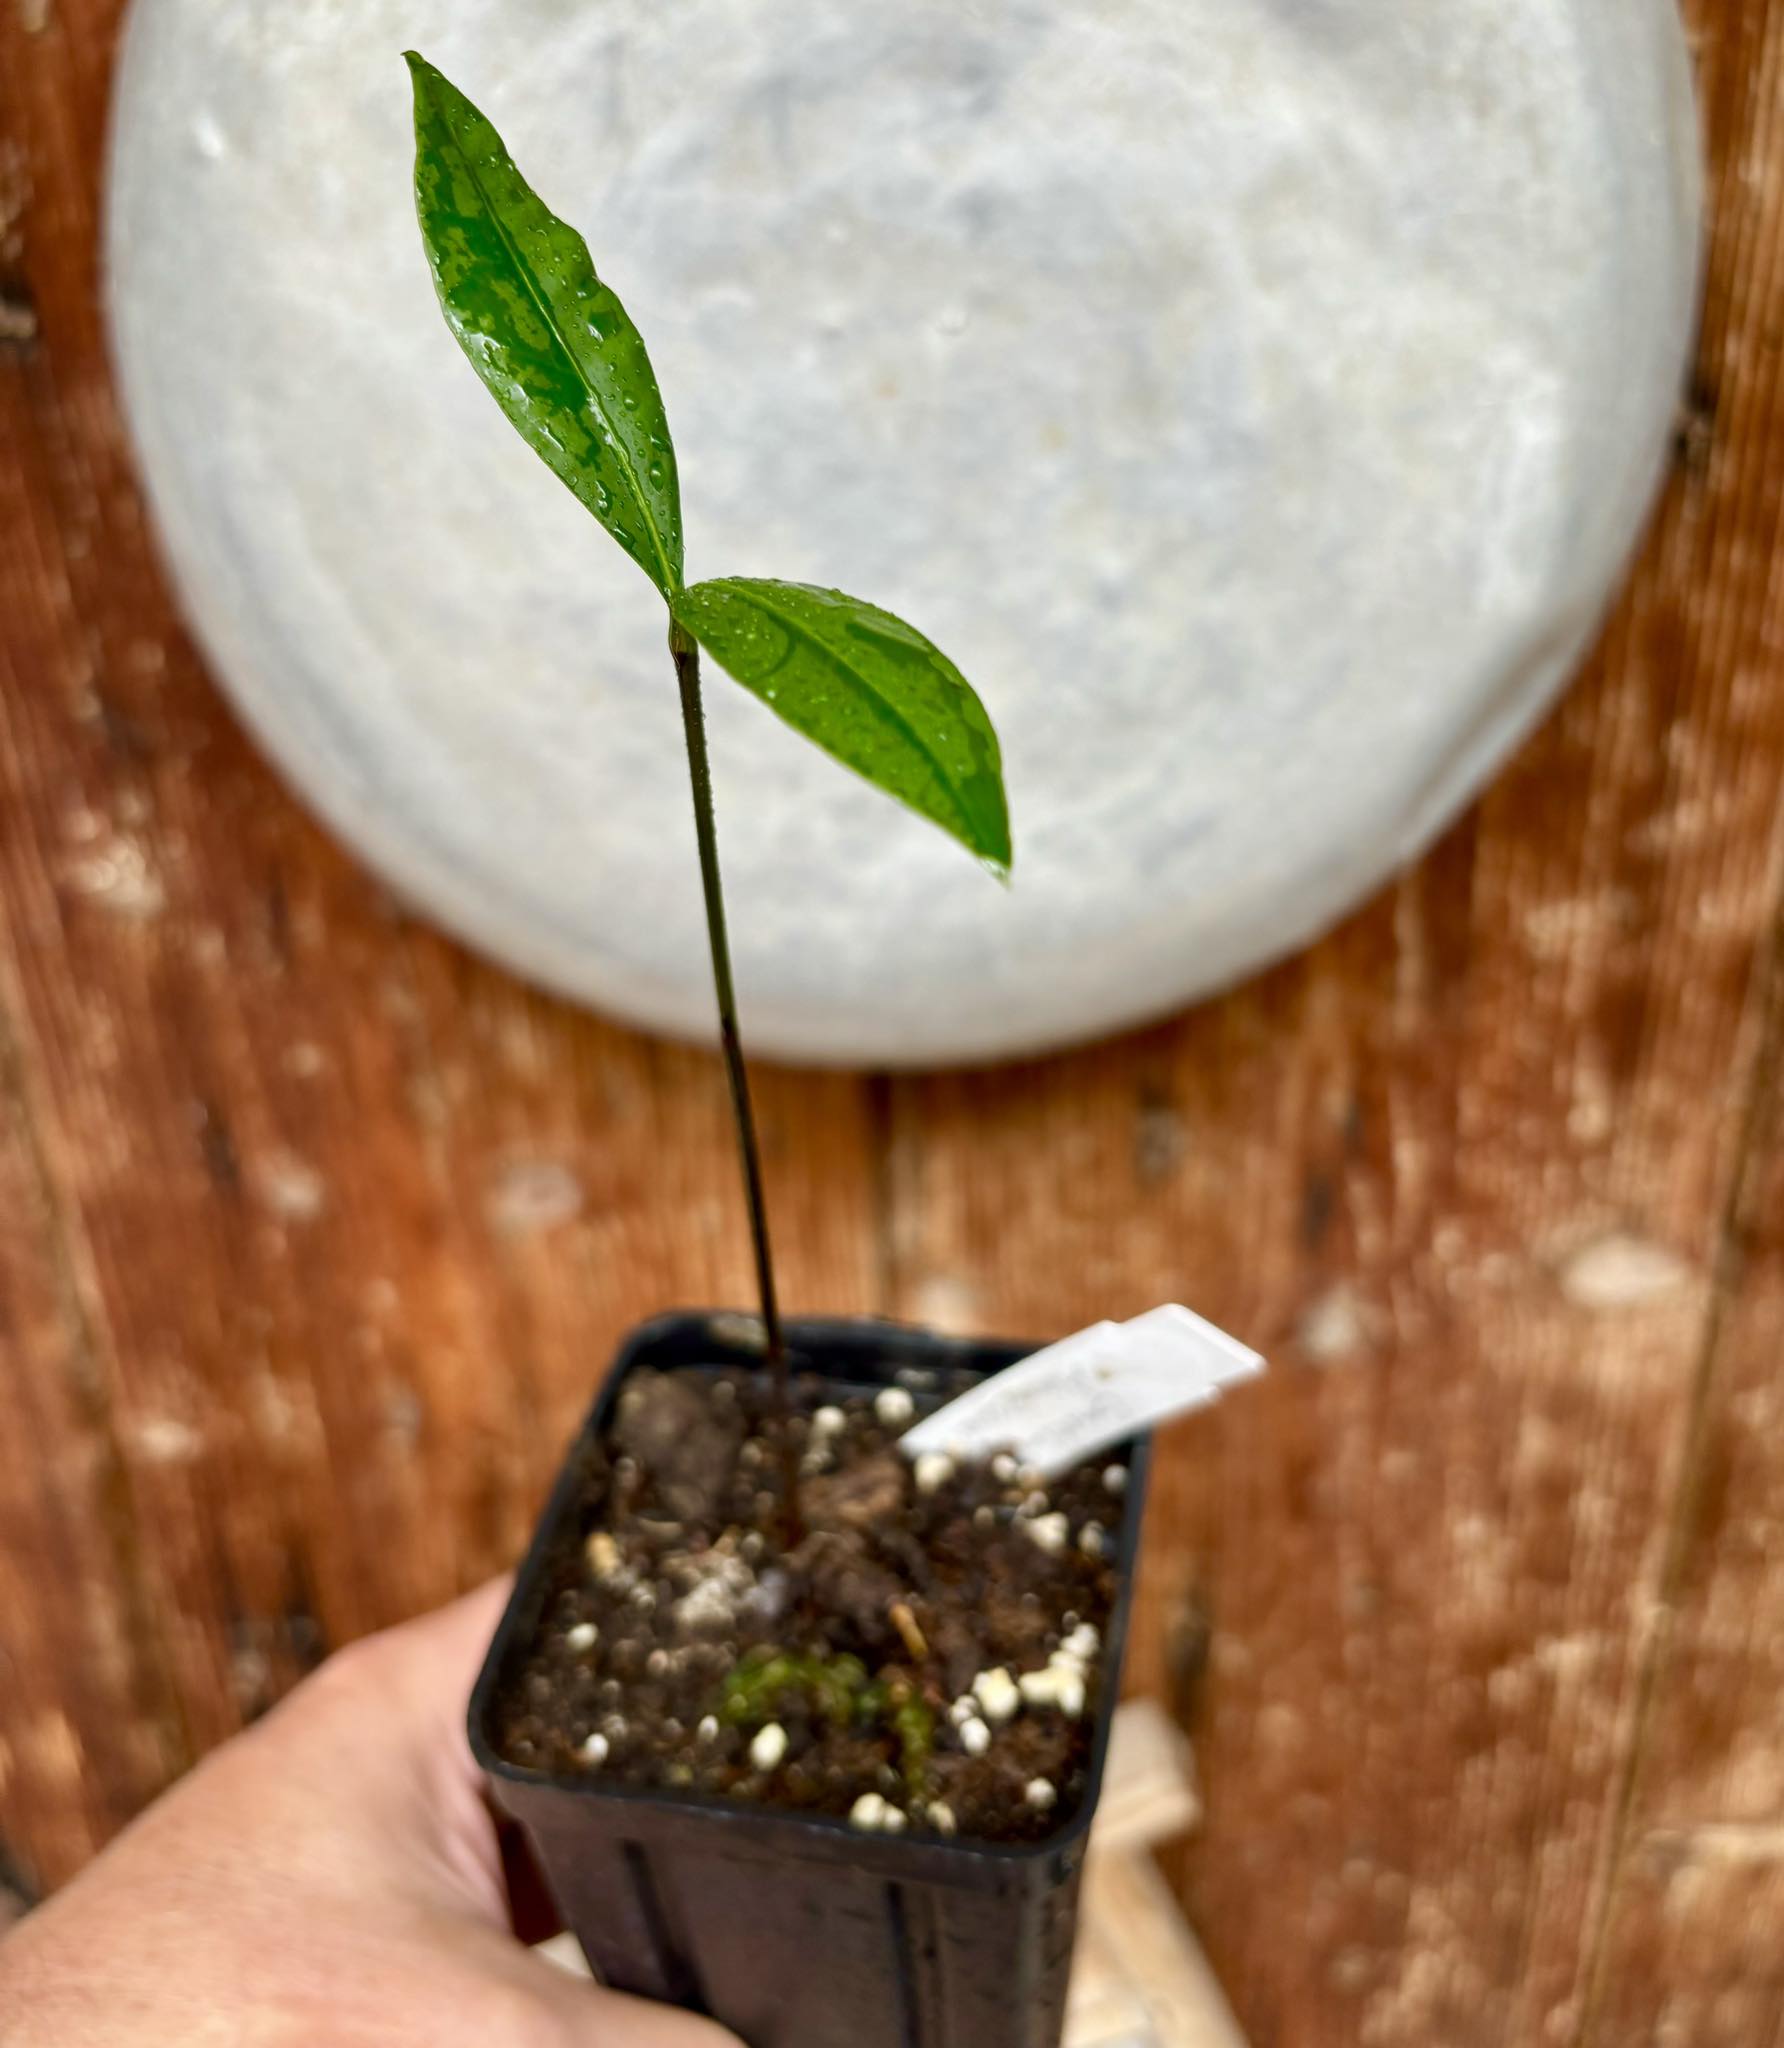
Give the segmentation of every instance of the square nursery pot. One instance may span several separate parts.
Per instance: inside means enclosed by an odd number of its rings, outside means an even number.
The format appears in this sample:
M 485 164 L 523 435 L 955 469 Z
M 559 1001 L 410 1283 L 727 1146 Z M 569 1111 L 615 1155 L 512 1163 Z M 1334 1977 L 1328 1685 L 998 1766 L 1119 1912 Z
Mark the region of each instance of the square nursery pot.
M 583 1471 L 628 1374 L 640 1369 L 759 1365 L 759 1326 L 735 1315 L 670 1314 L 631 1334 L 569 1454 L 517 1578 L 470 1702 L 469 1739 L 502 1807 L 524 1828 L 564 1920 L 605 1984 L 714 2016 L 754 2048 L 1056 2048 L 1062 2032 L 1081 1868 L 1102 1779 L 1126 1630 L 1146 1477 L 1147 1441 L 1124 1446 L 1130 1468 L 1084 1800 L 1051 1838 L 1011 1846 L 863 1833 L 836 1819 L 527 1770 L 496 1753 L 493 1709 L 503 1681 L 533 1638 L 565 1549 L 577 1542 Z M 873 1320 L 796 1320 L 787 1326 L 793 1369 L 849 1391 L 893 1383 L 942 1385 L 999 1371 L 1036 1347 L 1019 1343 L 959 1341 Z

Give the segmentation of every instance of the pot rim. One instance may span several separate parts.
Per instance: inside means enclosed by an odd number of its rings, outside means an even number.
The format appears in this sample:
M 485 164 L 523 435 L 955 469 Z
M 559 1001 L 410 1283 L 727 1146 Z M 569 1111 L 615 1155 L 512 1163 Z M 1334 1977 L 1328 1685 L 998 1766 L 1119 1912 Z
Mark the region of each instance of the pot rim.
M 475 1761 L 492 1779 L 612 1806 L 645 1810 L 775 1838 L 775 1846 L 795 1851 L 803 1844 L 823 1854 L 847 1843 L 860 1863 L 885 1861 L 907 1871 L 914 1861 L 969 1861 L 1016 1866 L 1070 1854 L 1083 1844 L 1099 1803 L 1129 1621 L 1149 1463 L 1150 1431 L 1109 1448 L 1110 1461 L 1125 1458 L 1130 1477 L 1122 1498 L 1115 1601 L 1103 1635 L 1098 1703 L 1083 1791 L 1072 1814 L 1043 1839 L 1011 1843 L 939 1835 L 889 1836 L 856 1828 L 844 1816 L 808 1813 L 701 1793 L 619 1783 L 516 1765 L 500 1755 L 488 1733 L 489 1718 L 506 1669 L 535 1629 L 559 1552 L 559 1531 L 581 1496 L 581 1449 L 598 1435 L 626 1378 L 666 1345 L 691 1339 L 719 1356 L 680 1362 L 717 1369 L 760 1362 L 762 1324 L 753 1314 L 724 1310 L 674 1310 L 650 1318 L 629 1330 L 568 1449 L 520 1565 L 468 1702 L 467 1733 Z M 883 1317 L 793 1317 L 785 1323 L 790 1368 L 869 1385 L 890 1382 L 899 1368 L 926 1364 L 992 1374 L 1050 1341 L 953 1337 Z M 914 1355 L 887 1359 L 880 1374 L 835 1369 L 874 1362 L 864 1340 L 893 1340 Z M 838 1345 L 861 1355 L 836 1358 Z

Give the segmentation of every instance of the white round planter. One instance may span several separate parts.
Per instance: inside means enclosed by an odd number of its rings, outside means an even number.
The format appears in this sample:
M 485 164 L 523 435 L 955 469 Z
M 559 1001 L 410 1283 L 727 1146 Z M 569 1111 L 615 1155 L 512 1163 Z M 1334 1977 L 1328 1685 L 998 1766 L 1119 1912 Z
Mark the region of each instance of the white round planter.
M 1006 892 L 947 841 L 815 753 L 716 674 L 708 685 L 722 837 L 746 1033 L 757 1052 L 844 1063 L 930 1063 L 1031 1051 L 1165 1012 L 1308 940 L 1430 839 L 1548 704 L 1587 642 L 1633 544 L 1662 466 L 1693 323 L 1699 162 L 1682 37 L 1670 0 L 1132 0 L 837 7 L 829 0 L 357 0 L 136 0 L 118 91 L 108 242 L 110 301 L 124 394 L 158 524 L 187 609 L 226 689 L 303 796 L 407 897 L 496 958 L 606 1010 L 679 1034 L 705 1032 L 712 1009 L 674 691 L 654 593 L 501 419 L 440 323 L 412 218 L 406 44 L 417 44 L 488 110 L 544 196 L 580 227 L 650 343 L 682 458 L 691 575 L 768 574 L 837 585 L 906 613 L 973 677 L 1003 734 L 1018 857 Z

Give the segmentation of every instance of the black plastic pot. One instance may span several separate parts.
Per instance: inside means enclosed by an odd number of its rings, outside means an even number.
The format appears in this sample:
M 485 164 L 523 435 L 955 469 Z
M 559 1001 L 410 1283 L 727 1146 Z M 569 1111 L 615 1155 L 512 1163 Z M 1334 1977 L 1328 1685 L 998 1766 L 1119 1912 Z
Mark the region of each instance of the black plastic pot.
M 504 1808 L 524 1827 L 565 1922 L 604 1983 L 714 2016 L 755 2048 L 1055 2048 L 1061 2035 L 1075 1924 L 1078 1879 L 1100 1786 L 1117 1689 L 1145 1486 L 1147 1443 L 1132 1444 L 1119 1551 L 1120 1592 L 1105 1637 L 1100 1703 L 1085 1798 L 1051 1839 L 1009 1847 L 860 1833 L 843 1821 L 527 1771 L 495 1752 L 491 1714 L 501 1681 L 532 1640 L 566 1546 L 575 1542 L 586 1462 L 626 1376 L 635 1369 L 758 1363 L 748 1324 L 735 1316 L 678 1314 L 647 1323 L 630 1336 L 568 1457 L 519 1574 L 470 1702 L 469 1739 Z M 951 1340 L 886 1322 L 801 1320 L 787 1327 L 794 1368 L 846 1387 L 879 1386 L 914 1370 L 984 1377 L 1026 1356 L 1032 1345 Z

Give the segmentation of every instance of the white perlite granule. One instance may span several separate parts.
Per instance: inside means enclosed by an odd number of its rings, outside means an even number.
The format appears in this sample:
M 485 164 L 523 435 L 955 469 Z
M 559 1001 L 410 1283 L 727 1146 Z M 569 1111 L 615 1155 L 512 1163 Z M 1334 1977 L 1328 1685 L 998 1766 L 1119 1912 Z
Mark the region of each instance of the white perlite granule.
M 649 586 L 504 423 L 441 325 L 413 221 L 409 97 L 391 53 L 416 42 L 485 106 L 550 204 L 582 228 L 649 343 L 681 459 L 692 574 L 766 574 L 834 584 L 905 613 L 962 665 L 1000 725 L 1013 807 L 1017 888 L 985 886 L 940 833 L 869 792 L 716 677 L 707 695 L 739 980 L 758 1052 L 904 1063 L 1050 1043 L 1173 1006 L 1312 934 L 1429 836 L 1536 716 L 1591 631 L 1663 458 L 1690 322 L 1696 192 L 1681 36 L 1669 0 L 1467 0 L 1361 7 L 1264 0 L 1032 0 L 1018 11 L 931 0 L 841 10 L 825 0 L 287 0 L 269 9 L 137 0 L 118 92 L 107 255 L 124 390 L 170 562 L 214 664 L 276 760 L 402 892 L 519 968 L 659 1027 L 705 1034 L 712 1018 L 695 862 L 662 856 L 687 794 L 675 700 Z
M 787 1732 L 779 1723 L 769 1722 L 758 1731 L 751 1742 L 749 1754 L 751 1764 L 756 1770 L 766 1772 L 777 1768 L 786 1755 L 789 1743 Z

